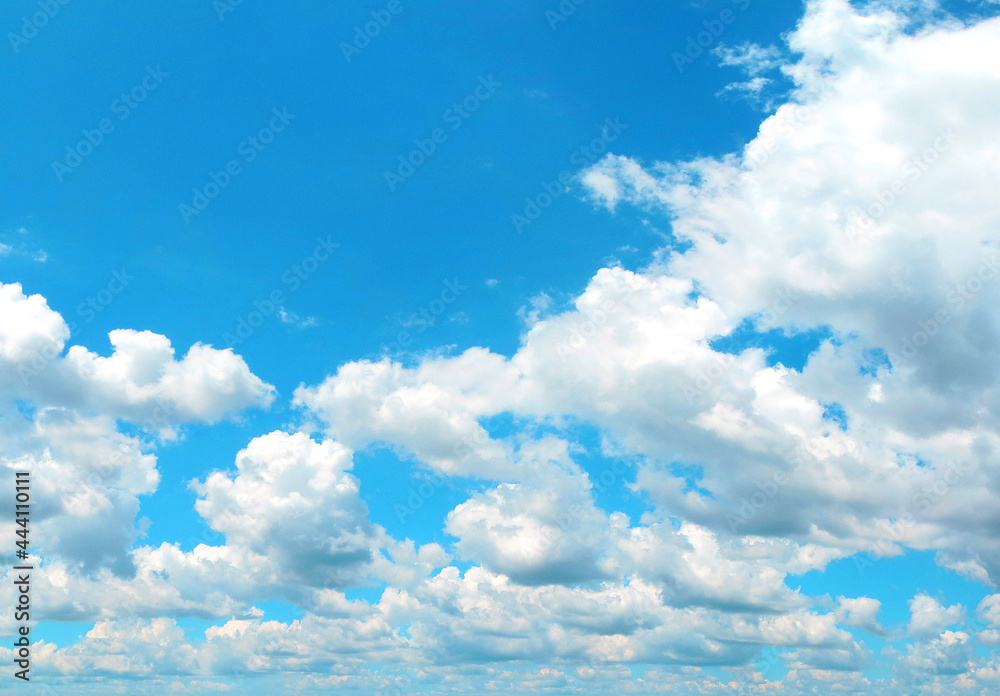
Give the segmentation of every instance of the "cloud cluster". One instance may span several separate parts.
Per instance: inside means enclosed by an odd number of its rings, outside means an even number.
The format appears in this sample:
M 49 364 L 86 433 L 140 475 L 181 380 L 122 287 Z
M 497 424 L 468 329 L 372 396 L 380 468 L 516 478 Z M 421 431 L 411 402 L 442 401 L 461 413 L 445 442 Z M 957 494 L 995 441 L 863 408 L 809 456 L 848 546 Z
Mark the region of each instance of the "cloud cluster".
M 813 0 L 788 43 L 797 58 L 780 66 L 795 88 L 743 151 L 726 157 L 648 165 L 614 153 L 580 175 L 593 201 L 611 212 L 629 204 L 670 215 L 675 240 L 648 269 L 603 268 L 566 311 L 531 312 L 519 349 L 509 357 L 476 347 L 454 356 L 430 355 L 410 367 L 389 360 L 348 362 L 321 382 L 295 390 L 303 432 L 275 431 L 255 438 L 236 455 L 234 469 L 209 472 L 192 482 L 196 510 L 213 533 L 198 544 L 141 545 L 140 502 L 160 481 L 151 443 L 116 429 L 117 418 L 167 438 L 188 422 L 211 422 L 272 401 L 275 391 L 231 351 L 195 344 L 179 361 L 168 338 L 144 331 L 114 330 L 109 358 L 72 345 L 63 318 L 18 285 L 0 285 L 0 383 L 5 387 L 3 465 L 39 472 L 40 613 L 45 618 L 96 622 L 75 645 L 40 647 L 38 661 L 56 674 L 108 675 L 210 691 L 219 677 L 295 673 L 298 692 L 429 688 L 557 693 L 671 689 L 682 694 L 777 693 L 981 694 L 999 682 L 997 662 L 978 648 L 998 644 L 997 594 L 984 598 L 973 614 L 922 591 L 910 599 L 906 626 L 882 625 L 878 597 L 811 597 L 794 588 L 796 576 L 848 556 L 864 562 L 914 549 L 935 551 L 938 563 L 988 587 L 1000 584 L 1000 402 L 999 277 L 995 199 L 1000 63 L 983 59 L 1000 40 L 1000 21 L 928 24 L 917 31 L 884 4 L 858 9 L 844 0 Z M 452 547 L 393 537 L 372 519 L 353 470 L 353 452 L 380 446 L 468 492 L 440 521 Z M 825 337 L 800 370 L 776 362 L 766 349 L 739 344 L 748 327 L 752 333 L 814 331 Z M 722 54 L 728 63 L 771 66 L 779 54 L 747 47 Z M 304 611 L 301 620 L 268 621 L 257 603 L 287 601 Z M 609 486 L 644 501 L 641 514 L 598 500 Z M 881 652 L 890 676 L 866 676 L 875 656 L 866 638 L 896 639 Z M 186 616 L 220 619 L 192 636 L 174 619 Z M 581 463 L 593 453 L 614 464 L 608 481 Z M 572 437 L 578 425 L 600 433 L 597 453 Z M 348 589 L 378 587 L 379 599 L 349 599 Z

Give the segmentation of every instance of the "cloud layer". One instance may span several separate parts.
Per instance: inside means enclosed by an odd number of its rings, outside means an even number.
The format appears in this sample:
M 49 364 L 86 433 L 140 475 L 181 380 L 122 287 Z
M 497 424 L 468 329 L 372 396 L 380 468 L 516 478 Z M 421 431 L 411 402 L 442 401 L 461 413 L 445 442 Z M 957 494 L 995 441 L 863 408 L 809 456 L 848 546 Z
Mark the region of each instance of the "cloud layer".
M 787 44 L 794 56 L 779 67 L 795 87 L 742 152 L 687 162 L 642 162 L 614 153 L 579 175 L 600 216 L 628 205 L 671 218 L 672 241 L 647 269 L 602 268 L 566 311 L 531 316 L 517 352 L 507 357 L 481 347 L 405 365 L 391 360 L 350 362 L 291 396 L 302 424 L 252 438 L 227 470 L 207 472 L 189 483 L 209 534 L 197 543 L 142 544 L 141 501 L 160 484 L 156 452 L 193 423 L 211 424 L 272 403 L 277 392 L 232 351 L 195 343 L 179 360 L 169 338 L 148 331 L 112 330 L 109 358 L 73 344 L 64 318 L 17 284 L 0 284 L 1 463 L 35 472 L 38 546 L 43 559 L 36 590 L 40 619 L 94 622 L 79 642 L 35 644 L 39 668 L 67 680 L 81 674 L 144 681 L 136 693 L 203 692 L 251 687 L 301 693 L 504 689 L 513 693 L 826 693 L 988 693 L 1000 683 L 998 594 L 967 608 L 918 591 L 903 623 L 887 620 L 880 597 L 807 595 L 793 577 L 849 557 L 865 561 L 915 550 L 933 551 L 939 565 L 987 588 L 1000 584 L 1000 461 L 997 428 L 1000 411 L 1000 242 L 995 204 L 1000 110 L 1000 21 L 925 23 L 915 31 L 904 16 L 880 6 L 860 10 L 844 0 L 813 0 Z M 381 448 L 467 493 L 440 521 L 444 545 L 393 535 L 373 519 L 354 470 L 355 453 Z M 775 362 L 766 349 L 739 344 L 740 332 L 823 335 L 801 371 Z M 729 63 L 773 70 L 780 52 L 747 45 L 719 54 Z M 301 619 L 269 621 L 260 605 L 276 601 L 296 606 Z M 639 514 L 602 498 L 607 489 L 627 492 L 644 504 Z M 193 636 L 178 620 L 189 616 L 212 622 Z M 600 434 L 596 448 L 574 438 L 582 427 Z M 609 463 L 603 472 L 584 465 L 591 455 Z M 876 678 L 865 672 L 876 661 L 888 667 Z

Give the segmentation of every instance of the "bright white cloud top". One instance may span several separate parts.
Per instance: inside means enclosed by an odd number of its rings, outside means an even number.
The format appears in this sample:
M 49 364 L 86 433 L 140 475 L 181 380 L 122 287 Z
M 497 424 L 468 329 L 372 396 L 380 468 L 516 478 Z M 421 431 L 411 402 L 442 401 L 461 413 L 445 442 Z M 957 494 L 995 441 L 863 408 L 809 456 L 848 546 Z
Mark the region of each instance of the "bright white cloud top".
M 574 693 L 982 695 L 1000 691 L 1000 502 L 1000 218 L 996 201 L 1000 173 L 1000 20 L 911 24 L 900 10 L 851 7 L 845 0 L 813 0 L 782 52 L 754 46 L 720 52 L 753 75 L 778 62 L 795 87 L 742 152 L 687 162 L 639 162 L 622 149 L 579 174 L 596 216 L 630 207 L 670 217 L 675 238 L 646 269 L 601 268 L 569 308 L 535 314 L 512 356 L 478 348 L 408 362 L 362 360 L 341 364 L 326 378 L 280 395 L 239 354 L 198 342 L 179 359 L 169 338 L 150 331 L 113 330 L 108 358 L 72 343 L 65 319 L 15 282 L 0 286 L 1 463 L 33 471 L 37 525 L 33 544 L 43 559 L 34 590 L 39 619 L 90 622 L 77 642 L 36 645 L 37 669 L 76 693 L 107 692 L 107 686 L 71 676 L 99 676 L 129 693 L 271 693 Z M 248 441 L 229 467 L 188 482 L 207 531 L 200 543 L 143 544 L 140 505 L 162 482 L 156 452 L 193 425 L 205 428 L 278 403 L 293 406 L 292 424 Z M 809 595 L 794 577 L 847 558 L 864 567 L 912 551 L 932 552 L 940 569 L 984 586 L 979 606 L 946 603 L 929 586 L 909 598 L 904 620 L 885 620 L 883 596 Z M 469 493 L 443 517 L 439 544 L 393 536 L 369 514 L 354 456 L 375 446 L 388 447 L 433 481 L 428 497 L 453 484 Z M 800 371 L 770 363 L 760 347 L 724 353 L 714 341 L 751 322 L 757 330 L 822 331 L 825 338 Z M 615 463 L 604 477 L 591 476 L 579 460 L 576 424 L 597 429 L 602 454 Z M 604 490 L 630 489 L 649 502 L 639 520 L 600 501 Z M 260 607 L 273 600 L 293 603 L 302 618 L 269 621 Z M 499 434 L 488 422 L 510 417 L 512 432 Z M 15 589 L 5 580 L 0 594 L 9 605 Z M 364 586 L 380 590 L 373 598 L 351 593 Z M 189 616 L 211 624 L 188 631 Z

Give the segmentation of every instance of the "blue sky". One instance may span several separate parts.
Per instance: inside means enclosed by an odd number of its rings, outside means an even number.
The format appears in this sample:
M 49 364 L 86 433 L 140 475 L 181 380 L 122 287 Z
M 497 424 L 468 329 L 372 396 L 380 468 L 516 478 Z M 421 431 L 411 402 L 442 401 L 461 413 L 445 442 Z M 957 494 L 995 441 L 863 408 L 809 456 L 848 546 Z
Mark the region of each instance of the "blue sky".
M 1000 547 L 996 546 L 997 363 L 995 161 L 996 3 L 705 0 L 691 3 L 527 2 L 495 7 L 453 2 L 265 3 L 197 0 L 124 9 L 108 3 L 13 1 L 4 5 L 0 123 L 7 165 L 0 177 L 0 464 L 33 470 L 38 491 L 33 679 L 81 693 L 123 683 L 146 694 L 239 688 L 251 693 L 378 693 L 392 685 L 417 692 L 701 692 L 820 693 L 987 693 L 998 685 Z M 942 299 L 951 287 L 970 293 L 961 307 Z M 18 623 L 5 612 L 0 633 L 13 636 Z M 770 654 L 783 655 L 755 675 L 753 663 Z M 920 344 L 914 356 L 898 357 L 907 339 Z M 856 238 L 858 213 L 872 221 Z

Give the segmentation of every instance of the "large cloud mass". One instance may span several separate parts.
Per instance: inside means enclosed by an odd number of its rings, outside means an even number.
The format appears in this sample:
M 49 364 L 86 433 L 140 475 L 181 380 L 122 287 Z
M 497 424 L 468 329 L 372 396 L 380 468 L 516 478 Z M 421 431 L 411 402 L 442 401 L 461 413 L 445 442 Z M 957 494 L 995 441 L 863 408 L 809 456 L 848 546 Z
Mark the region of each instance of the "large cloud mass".
M 600 216 L 629 205 L 671 218 L 673 241 L 648 269 L 599 269 L 569 310 L 533 319 L 512 357 L 474 347 L 456 356 L 426 356 L 410 367 L 391 360 L 350 362 L 293 395 L 307 432 L 276 431 L 253 439 L 235 458 L 235 467 L 193 480 L 197 512 L 215 535 L 208 543 L 140 545 L 139 500 L 160 482 L 150 443 L 115 430 L 115 419 L 131 421 L 167 440 L 185 422 L 214 422 L 248 407 L 269 405 L 275 392 L 234 353 L 196 344 L 178 361 L 168 338 L 144 331 L 114 330 L 110 358 L 73 345 L 61 316 L 17 285 L 0 285 L 0 382 L 8 394 L 2 462 L 39 471 L 39 532 L 46 561 L 38 579 L 45 617 L 97 622 L 76 644 L 43 649 L 37 658 L 56 674 L 88 673 L 147 679 L 152 689 L 212 690 L 222 677 L 289 671 L 298 692 L 501 688 L 510 692 L 769 693 L 987 694 L 1000 685 L 998 594 L 967 608 L 921 591 L 909 597 L 907 618 L 892 625 L 877 596 L 808 596 L 793 577 L 852 556 L 860 564 L 914 550 L 933 552 L 937 564 L 983 587 L 1000 585 L 1000 216 L 996 203 L 1000 150 L 1000 21 L 913 23 L 885 3 L 859 10 L 844 0 L 813 0 L 788 42 L 791 56 L 780 67 L 794 88 L 742 152 L 685 162 L 645 162 L 611 153 L 579 177 Z M 381 447 L 468 494 L 440 519 L 452 547 L 394 537 L 372 519 L 353 470 L 354 453 Z M 738 340 L 748 333 L 816 334 L 822 340 L 800 370 Z M 719 52 L 757 75 L 776 64 L 775 49 L 746 47 Z M 606 472 L 584 466 L 588 448 L 573 438 L 583 428 L 598 431 Z M 257 603 L 288 601 L 304 612 L 300 620 L 266 621 Z M 175 623 L 183 615 L 219 620 L 196 638 Z M 638 515 L 602 495 L 609 489 L 624 491 L 645 505 Z M 878 659 L 891 667 L 872 677 L 865 670 Z M 348 594 L 361 585 L 378 588 L 363 599 Z M 17 409 L 15 399 L 36 405 L 30 416 Z

